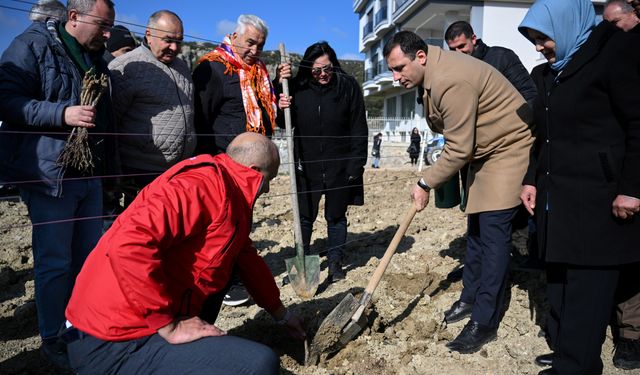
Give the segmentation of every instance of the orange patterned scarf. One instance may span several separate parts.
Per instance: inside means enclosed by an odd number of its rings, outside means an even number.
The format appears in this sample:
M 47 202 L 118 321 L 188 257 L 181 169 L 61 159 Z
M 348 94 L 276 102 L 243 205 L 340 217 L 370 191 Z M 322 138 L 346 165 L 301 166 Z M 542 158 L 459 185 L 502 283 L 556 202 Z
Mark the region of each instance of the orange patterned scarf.
M 230 36 L 227 35 L 221 45 L 211 52 L 199 59 L 198 63 L 205 61 L 214 61 L 224 64 L 226 68 L 224 74 L 229 74 L 238 73 L 243 102 L 247 120 L 246 131 L 265 134 L 265 129 L 262 119 L 262 112 L 258 99 L 268 115 L 272 130 L 275 130 L 276 125 L 275 120 L 277 108 L 276 103 L 276 96 L 268 75 L 265 64 L 259 60 L 251 66 L 248 65 L 237 56 L 237 53 L 231 43 Z

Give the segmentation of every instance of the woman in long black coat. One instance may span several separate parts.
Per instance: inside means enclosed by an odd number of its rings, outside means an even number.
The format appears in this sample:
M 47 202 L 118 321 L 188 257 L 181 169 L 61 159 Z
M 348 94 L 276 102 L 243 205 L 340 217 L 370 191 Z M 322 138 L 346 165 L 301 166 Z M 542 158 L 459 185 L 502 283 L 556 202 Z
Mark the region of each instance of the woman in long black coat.
M 531 74 L 539 90 L 534 109 L 537 137 L 521 197 L 525 205 L 537 218 L 539 250 L 547 263 L 548 296 L 551 309 L 548 330 L 553 351 L 553 373 L 568 374 L 601 374 L 603 366 L 600 356 L 620 271 L 626 267 L 639 267 L 640 220 L 634 216 L 640 209 L 640 111 L 637 94 L 640 83 L 638 51 L 640 47 L 638 37 L 623 33 L 606 21 L 596 27 L 595 14 L 590 0 L 538 0 L 530 9 L 519 29 L 547 59 L 548 63 L 535 68 Z
M 410 157 L 411 165 L 417 165 L 418 161 L 420 150 L 421 137 L 418 129 L 415 126 L 412 130 L 410 137 L 410 145 L 407 150 Z
M 325 196 L 325 217 L 328 229 L 328 250 L 329 277 L 333 280 L 345 278 L 342 266 L 344 245 L 346 241 L 347 229 L 346 213 L 348 205 L 363 205 L 363 182 L 362 177 L 367 158 L 368 132 L 363 96 L 358 82 L 343 71 L 334 51 L 327 42 L 318 42 L 307 48 L 297 74 L 290 82 L 291 99 L 280 95 L 279 107 L 283 109 L 290 106 L 294 130 L 296 174 L 303 241 L 304 248 L 308 250 L 321 196 Z

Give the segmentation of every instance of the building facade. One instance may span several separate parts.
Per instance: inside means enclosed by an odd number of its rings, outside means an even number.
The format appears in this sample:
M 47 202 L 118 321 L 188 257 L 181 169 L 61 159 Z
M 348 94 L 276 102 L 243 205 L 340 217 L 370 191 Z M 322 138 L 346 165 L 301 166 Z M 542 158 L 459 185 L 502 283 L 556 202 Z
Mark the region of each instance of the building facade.
M 542 55 L 536 52 L 531 43 L 522 36 L 517 29 L 533 0 L 453 1 L 407 0 L 353 0 L 353 9 L 360 17 L 359 51 L 365 55 L 363 88 L 365 96 L 372 95 L 380 95 L 384 97 L 384 118 L 423 119 L 423 106 L 417 103 L 417 90 L 408 91 L 394 81 L 382 54 L 383 47 L 398 30 L 410 30 L 421 36 L 428 44 L 437 45 L 447 49 L 443 39 L 447 27 L 455 21 L 464 20 L 471 24 L 477 36 L 490 46 L 495 45 L 512 49 L 519 57 L 529 72 L 535 66 L 546 61 Z M 420 124 L 420 130 L 426 129 L 426 121 L 409 121 L 405 124 L 400 120 L 396 125 L 402 128 L 387 130 L 400 130 L 404 133 L 406 124 Z M 601 15 L 605 0 L 593 0 L 597 14 Z

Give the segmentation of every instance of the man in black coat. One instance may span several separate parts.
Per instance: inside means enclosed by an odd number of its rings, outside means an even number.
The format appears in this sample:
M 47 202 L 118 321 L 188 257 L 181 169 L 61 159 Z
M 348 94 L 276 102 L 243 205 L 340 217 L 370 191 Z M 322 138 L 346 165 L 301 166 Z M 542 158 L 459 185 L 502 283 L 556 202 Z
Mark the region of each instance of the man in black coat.
M 450 25 L 445 32 L 445 39 L 450 50 L 465 53 L 481 60 L 492 66 L 505 76 L 531 106 L 536 95 L 537 91 L 535 85 L 526 69 L 516 54 L 511 50 L 503 47 L 495 46 L 487 46 L 481 39 L 477 38 L 470 24 L 465 21 L 457 21 Z

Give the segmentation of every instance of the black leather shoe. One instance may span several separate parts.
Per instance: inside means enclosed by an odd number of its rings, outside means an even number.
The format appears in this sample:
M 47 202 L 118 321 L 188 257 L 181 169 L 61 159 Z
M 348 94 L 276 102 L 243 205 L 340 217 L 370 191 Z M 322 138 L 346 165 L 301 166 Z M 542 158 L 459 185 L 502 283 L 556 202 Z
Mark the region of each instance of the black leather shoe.
M 471 304 L 460 301 L 456 301 L 449 310 L 445 311 L 444 315 L 444 319 L 448 324 L 456 322 L 466 318 L 471 315 L 473 305 Z
M 547 366 L 551 366 L 553 365 L 554 353 L 550 353 L 546 354 L 540 355 L 535 358 L 535 363 L 539 366 L 543 366 L 543 367 Z
M 330 282 L 334 282 L 340 280 L 346 279 L 346 275 L 340 262 L 332 261 L 333 262 L 329 262 L 328 271 L 328 277 Z
M 452 341 L 445 345 L 452 351 L 456 351 L 462 354 L 467 354 L 476 352 L 484 345 L 489 342 L 494 341 L 497 337 L 497 328 L 492 328 L 482 325 L 475 321 L 471 320 L 465 326 L 459 335 Z

